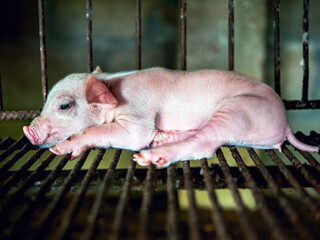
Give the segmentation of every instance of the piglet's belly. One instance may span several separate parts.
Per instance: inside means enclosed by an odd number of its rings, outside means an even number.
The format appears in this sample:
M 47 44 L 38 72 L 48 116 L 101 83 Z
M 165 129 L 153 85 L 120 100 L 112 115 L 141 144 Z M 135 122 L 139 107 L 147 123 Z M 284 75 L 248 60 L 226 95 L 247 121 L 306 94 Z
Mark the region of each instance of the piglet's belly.
M 190 115 L 186 114 L 183 117 L 177 114 L 175 115 L 167 116 L 169 115 L 163 116 L 159 115 L 158 113 L 155 122 L 155 126 L 157 130 L 164 131 L 183 131 L 198 130 L 202 128 L 202 127 L 206 125 L 210 118 L 209 116 Z

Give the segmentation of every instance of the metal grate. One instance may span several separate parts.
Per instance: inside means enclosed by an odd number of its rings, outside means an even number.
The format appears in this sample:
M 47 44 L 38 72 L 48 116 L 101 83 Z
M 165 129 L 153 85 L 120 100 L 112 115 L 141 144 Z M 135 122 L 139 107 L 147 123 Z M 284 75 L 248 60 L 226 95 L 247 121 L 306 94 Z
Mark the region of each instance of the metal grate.
M 320 174 L 319 155 L 293 150 L 286 145 L 282 154 L 270 149 L 266 151 L 275 166 L 265 166 L 255 150 L 250 148 L 246 150 L 254 166 L 247 167 L 237 148 L 231 147 L 219 149 L 217 153 L 218 164 L 208 165 L 207 159 L 201 159 L 201 167 L 190 167 L 188 161 L 183 162 L 181 169 L 171 165 L 168 169 L 155 170 L 152 165 L 145 169 L 136 169 L 135 161 L 130 161 L 128 169 L 116 169 L 123 150 L 115 150 L 107 170 L 97 169 L 100 163 L 106 160 L 104 149 L 90 153 L 90 151 L 83 153 L 71 171 L 63 170 L 70 156 L 61 157 L 52 170 L 47 169 L 55 160 L 55 155 L 43 149 L 35 149 L 25 137 L 16 141 L 8 138 L 0 142 L 1 158 L 0 176 L 1 180 L 0 193 L 1 198 L 0 213 L 2 239 L 88 239 L 99 238 L 122 239 L 160 239 L 164 238 L 175 239 L 199 239 L 216 236 L 221 239 L 284 239 L 288 238 L 299 239 L 317 239 L 320 235 L 318 224 L 320 219 L 319 198 L 320 191 L 319 178 Z M 217 198 L 217 189 L 229 188 L 236 207 L 234 212 L 223 209 Z M 206 190 L 210 203 L 210 209 L 205 210 L 197 207 L 195 189 Z M 241 189 L 249 189 L 255 201 L 256 210 L 248 210 L 240 194 Z M 188 208 L 180 207 L 177 192 L 184 188 L 187 194 Z M 81 169 L 88 158 L 89 154 L 95 154 L 94 160 L 86 171 Z M 319 135 L 312 137 L 299 134 L 303 139 L 319 144 Z M 297 194 L 298 198 L 292 198 L 282 191 L 288 187 Z M 226 159 L 230 152 L 237 166 L 230 167 Z M 17 171 L 7 171 L 20 160 L 24 162 Z M 292 162 L 292 165 L 286 165 L 282 162 L 284 158 Z M 301 164 L 299 159 L 302 155 L 307 164 Z M 23 160 L 23 155 L 31 154 L 27 161 Z M 28 170 L 33 166 L 38 166 L 32 171 Z M 307 192 L 312 188 L 314 193 Z
M 267 161 L 274 163 L 266 165 L 257 150 L 226 147 L 218 150 L 214 165 L 211 160 L 201 159 L 201 167 L 191 167 L 188 161 L 182 163 L 181 167 L 171 165 L 166 169 L 156 170 L 152 165 L 147 168 L 139 169 L 134 161 L 130 160 L 127 169 L 118 169 L 122 150 L 90 150 L 80 156 L 72 170 L 64 170 L 70 156 L 58 157 L 44 149 L 38 149 L 31 145 L 25 137 L 15 140 L 8 137 L 0 142 L 0 239 L 170 239 L 316 239 L 320 238 L 319 222 L 320 218 L 320 155 L 296 150 L 288 145 L 284 146 L 283 153 L 267 149 Z M 309 1 L 304 0 L 303 33 L 305 37 L 303 43 L 304 74 L 301 100 L 291 101 L 284 101 L 287 109 L 320 109 L 320 100 L 308 100 L 308 29 L 309 21 L 308 17 Z M 43 102 L 47 95 L 47 73 L 44 0 L 39 0 L 39 28 Z M 280 95 L 280 0 L 274 0 L 274 43 L 275 89 Z M 187 69 L 186 54 L 186 0 L 180 0 L 181 69 Z M 34 119 L 41 111 L 4 111 L 2 104 L 1 79 L 0 80 L 0 120 Z M 87 48 L 88 72 L 92 72 L 92 0 L 86 0 Z M 229 0 L 229 69 L 234 70 L 234 0 Z M 141 69 L 141 0 L 136 0 L 136 68 Z M 222 189 L 229 189 L 235 205 L 235 210 L 229 210 L 222 207 L 224 201 L 220 199 L 217 192 Z M 295 134 L 301 141 L 315 145 L 320 145 L 320 135 L 312 131 L 308 137 L 301 133 Z M 256 207 L 252 209 L 248 208 L 241 194 L 243 189 L 248 190 L 253 197 Z M 209 203 L 207 208 L 198 207 L 199 190 L 204 193 Z M 187 197 L 187 206 L 183 206 L 179 195 L 182 191 Z M 98 167 L 106 161 L 110 162 L 107 170 Z M 111 160 L 105 153 L 110 151 L 115 151 Z M 286 189 L 294 193 L 296 197 L 291 196 Z M 84 164 L 91 166 L 87 169 L 83 169 Z M 235 166 L 230 165 L 230 161 L 235 161 Z M 244 160 L 243 154 L 250 160 Z M 250 166 L 245 161 L 253 162 Z M 89 159 L 94 154 L 94 160 Z

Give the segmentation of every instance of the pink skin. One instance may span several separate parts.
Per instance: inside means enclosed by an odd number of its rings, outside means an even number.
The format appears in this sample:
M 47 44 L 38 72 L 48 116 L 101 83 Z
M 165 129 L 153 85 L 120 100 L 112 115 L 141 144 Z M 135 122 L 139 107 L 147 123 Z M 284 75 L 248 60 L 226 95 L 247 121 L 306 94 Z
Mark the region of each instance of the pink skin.
M 281 150 L 281 145 L 286 139 L 299 149 L 307 151 L 318 152 L 319 148 L 306 145 L 296 139 L 288 126 L 282 101 L 271 88 L 248 77 L 232 72 L 209 70 L 193 72 L 172 71 L 157 68 L 140 71 L 125 72 L 112 74 L 104 73 L 98 68 L 91 74 L 73 74 L 60 81 L 51 91 L 40 117 L 34 120 L 30 126 L 22 128 L 25 134 L 33 144 L 49 147 L 51 151 L 58 155 L 72 153 L 71 158 L 75 158 L 90 147 L 121 148 L 142 152 L 134 155 L 134 160 L 143 165 L 154 164 L 159 168 L 181 160 L 196 159 L 212 156 L 218 147 L 225 144 L 261 148 L 275 148 Z

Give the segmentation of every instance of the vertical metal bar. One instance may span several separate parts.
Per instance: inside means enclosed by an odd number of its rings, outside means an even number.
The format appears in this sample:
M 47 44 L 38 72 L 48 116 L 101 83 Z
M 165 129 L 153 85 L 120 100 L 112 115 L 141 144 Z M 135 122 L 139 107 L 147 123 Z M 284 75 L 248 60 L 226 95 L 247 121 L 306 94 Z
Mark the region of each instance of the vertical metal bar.
M 282 192 L 280 188 L 275 181 L 272 176 L 259 157 L 255 151 L 251 148 L 250 149 L 249 147 L 248 152 L 251 158 L 263 176 L 267 183 L 271 191 L 276 197 L 279 202 L 280 205 L 284 211 L 290 222 L 295 228 L 299 234 L 302 240 L 303 239 L 313 239 L 312 235 L 308 232 L 307 228 L 304 224 L 300 222 L 300 219 L 298 215 L 293 208 L 288 200 Z
M 34 239 L 40 239 L 44 236 L 45 232 L 48 228 L 53 220 L 54 216 L 58 214 L 60 209 L 62 200 L 69 190 L 74 179 L 77 175 L 87 158 L 90 151 L 91 150 L 84 152 L 78 160 L 74 168 L 69 173 L 59 192 L 58 192 L 54 198 L 46 208 L 43 213 L 39 218 L 39 222 L 38 223 L 40 227 L 36 232 L 33 238 Z
M 175 185 L 175 167 L 172 163 L 167 169 L 167 201 L 168 205 L 167 210 L 167 227 L 168 231 L 167 238 L 170 240 L 175 240 L 179 239 L 178 232 L 178 226 L 177 205 L 177 201 Z
M 93 70 L 93 62 L 92 43 L 92 1 L 90 0 L 86 0 L 86 41 L 87 59 L 87 70 L 90 74 Z
M 248 239 L 258 239 L 257 235 L 255 231 L 250 223 L 247 210 L 246 209 L 241 199 L 239 192 L 231 174 L 230 169 L 222 152 L 219 148 L 216 153 L 220 164 L 221 165 L 221 169 L 226 179 L 229 188 L 232 194 L 234 200 L 237 206 L 237 208 L 236 208 L 242 229 L 247 240 Z
M 61 223 L 56 234 L 53 238 L 56 239 L 68 239 L 68 231 L 70 230 L 70 226 L 75 217 L 80 206 L 84 198 L 86 192 L 89 186 L 91 180 L 97 168 L 103 157 L 106 150 L 104 149 L 100 149 L 87 172 L 82 182 L 80 187 L 73 198 L 63 217 L 61 221 Z
M 228 49 L 229 53 L 228 62 L 228 69 L 231 71 L 235 70 L 234 69 L 234 40 L 235 42 L 234 33 L 234 0 L 229 0 L 228 10 L 228 33 L 229 31 L 228 38 Z
M 320 211 L 318 207 L 312 200 L 294 177 L 294 176 L 281 160 L 276 154 L 274 150 L 267 150 L 267 152 L 270 157 L 278 166 L 280 170 L 285 177 L 292 186 L 296 190 L 298 194 L 301 199 L 311 211 L 312 215 L 314 215 L 315 219 L 319 219 L 320 217 Z
M 304 0 L 303 3 L 303 33 L 302 37 L 303 51 L 303 60 L 302 64 L 303 68 L 303 81 L 302 100 L 304 101 L 308 101 L 308 97 L 309 79 L 309 0 Z
M 285 238 L 282 232 L 281 232 L 279 223 L 274 215 L 271 211 L 266 203 L 266 201 L 263 196 L 256 183 L 250 173 L 239 153 L 236 148 L 232 147 L 228 148 L 231 150 L 232 155 L 236 162 L 242 174 L 245 179 L 247 186 L 252 190 L 252 194 L 259 209 L 262 217 L 269 227 L 272 237 L 277 240 L 281 239 L 285 239 Z
M 195 240 L 200 239 L 201 239 L 201 236 L 199 228 L 199 219 L 194 192 L 192 178 L 190 170 L 189 161 L 184 161 L 183 164 L 184 181 L 186 190 L 187 190 L 187 195 L 189 206 L 189 212 L 188 210 L 189 218 L 189 239 Z
M 180 69 L 182 70 L 186 70 L 187 66 L 186 65 L 186 0 L 180 0 L 180 65 L 181 63 Z
M 135 60 L 136 68 L 137 69 L 141 69 L 142 65 L 141 56 L 141 31 L 142 33 L 141 24 L 141 0 L 136 0 L 136 7 L 135 24 L 136 44 L 136 50 L 135 54 L 136 62 Z
M 276 93 L 280 96 L 281 92 L 280 85 L 280 0 L 274 0 L 274 79 L 275 89 Z
M 147 175 L 146 180 L 145 187 L 144 187 L 142 203 L 140 211 L 140 221 L 137 240 L 146 240 L 150 239 L 149 236 L 149 232 L 148 227 L 150 220 L 150 209 L 152 202 L 153 185 L 154 181 L 154 165 L 150 164 L 148 167 Z
M 110 236 L 109 237 L 110 240 L 116 240 L 121 239 L 121 229 L 123 225 L 125 209 L 127 205 L 129 199 L 129 195 L 131 191 L 132 182 L 134 175 L 134 174 L 136 167 L 136 162 L 131 159 L 130 165 L 129 165 L 126 176 L 125 181 L 121 195 L 116 209 L 115 214 L 113 221 L 113 224 Z
M 40 46 L 40 50 L 41 70 L 42 89 L 43 103 L 45 103 L 47 98 L 48 86 L 47 67 L 47 63 L 46 46 L 45 27 L 45 23 L 44 4 L 44 0 L 38 0 L 38 4 L 39 22 L 39 32 Z
M 110 184 L 110 182 L 116 167 L 121 154 L 121 150 L 117 149 L 112 159 L 108 169 L 104 177 L 101 185 L 99 189 L 99 192 L 96 198 L 90 213 L 88 216 L 87 221 L 86 229 L 85 229 L 81 239 L 86 240 L 88 240 L 93 239 L 94 233 L 95 228 L 99 217 L 99 212 L 101 208 L 103 201 L 105 195 L 107 191 Z
M 0 111 L 3 111 L 3 103 L 2 88 L 2 84 L 1 71 L 0 74 Z
M 214 191 L 214 186 L 211 174 L 208 166 L 207 159 L 204 158 L 200 160 L 203 173 L 205 182 L 205 186 L 208 193 L 211 204 L 211 217 L 216 226 L 217 235 L 217 239 L 225 240 L 229 240 L 231 238 L 230 237 L 227 231 L 226 226 L 224 222 L 223 215 L 221 209 L 218 204 L 218 201 L 216 195 Z

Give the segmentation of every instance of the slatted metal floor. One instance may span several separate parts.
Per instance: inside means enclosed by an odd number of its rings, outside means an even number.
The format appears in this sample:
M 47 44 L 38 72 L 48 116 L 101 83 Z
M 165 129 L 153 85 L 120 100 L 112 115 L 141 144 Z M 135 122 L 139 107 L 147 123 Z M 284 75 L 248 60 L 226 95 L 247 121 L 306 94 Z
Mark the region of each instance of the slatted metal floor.
M 137 168 L 135 161 L 128 161 L 127 169 L 118 168 L 122 150 L 91 150 L 80 156 L 71 170 L 65 168 L 70 156 L 58 157 L 44 149 L 37 149 L 30 144 L 26 137 L 16 140 L 6 138 L 0 142 L 0 199 L 1 239 L 320 239 L 319 223 L 320 219 L 320 155 L 296 150 L 287 145 L 283 147 L 283 154 L 273 150 L 267 150 L 268 160 L 274 164 L 264 164 L 259 152 L 253 149 L 238 149 L 234 147 L 224 147 L 217 151 L 216 163 L 202 159 L 198 167 L 190 167 L 193 163 L 183 162 L 180 167 L 173 165 L 166 169 L 155 169 L 153 165 L 146 168 Z M 221 189 L 229 189 L 236 208 L 232 209 L 223 207 L 223 201 L 229 201 L 218 196 Z M 320 137 L 318 133 L 312 132 L 309 137 L 299 133 L 297 137 L 307 143 L 319 145 Z M 255 209 L 248 208 L 241 193 L 246 188 L 254 198 Z M 187 206 L 182 206 L 180 192 L 184 192 L 187 200 Z M 245 163 L 243 152 L 250 157 L 251 165 Z M 107 160 L 109 165 L 106 169 L 97 167 Z M 208 202 L 208 207 L 198 205 L 201 200 Z M 109 160 L 108 151 L 114 152 Z M 93 155 L 94 159 L 90 161 L 88 155 Z M 237 164 L 232 165 L 229 158 Z M 86 164 L 90 167 L 84 168 Z

